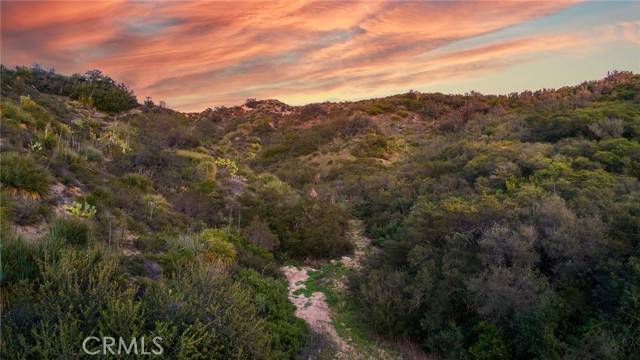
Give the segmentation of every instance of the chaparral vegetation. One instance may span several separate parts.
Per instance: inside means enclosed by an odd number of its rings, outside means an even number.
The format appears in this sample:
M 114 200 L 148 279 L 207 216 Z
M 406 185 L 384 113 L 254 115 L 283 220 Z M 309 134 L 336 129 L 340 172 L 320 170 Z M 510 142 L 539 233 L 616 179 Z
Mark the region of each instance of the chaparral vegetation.
M 281 265 L 320 264 L 323 270 L 309 276 L 308 288 L 326 289 L 328 303 L 336 310 L 338 333 L 354 331 L 352 346 L 362 337 L 384 342 L 402 357 L 401 340 L 438 359 L 622 359 L 640 355 L 640 75 L 612 71 L 606 78 L 569 87 L 496 96 L 479 94 L 449 95 L 414 92 L 363 101 L 290 106 L 276 100 L 249 100 L 242 106 L 214 108 L 198 113 L 181 113 L 147 99 L 140 105 L 133 91 L 97 70 L 69 77 L 39 67 L 1 68 L 0 182 L 1 186 L 1 357 L 8 359 L 70 358 L 78 355 L 85 336 L 162 338 L 167 358 L 288 359 L 305 357 L 318 342 L 312 330 L 294 315 Z M 351 227 L 359 223 L 372 243 L 358 266 L 331 265 L 331 260 L 358 253 Z M 345 286 L 333 287 L 321 276 L 336 276 Z

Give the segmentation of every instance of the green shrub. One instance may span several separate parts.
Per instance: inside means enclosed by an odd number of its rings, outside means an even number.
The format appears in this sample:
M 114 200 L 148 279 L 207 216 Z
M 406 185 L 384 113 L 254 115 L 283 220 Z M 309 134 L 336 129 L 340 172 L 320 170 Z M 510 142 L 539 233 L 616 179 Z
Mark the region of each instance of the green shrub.
M 382 101 L 375 101 L 370 107 L 366 109 L 366 112 L 370 115 L 380 115 L 386 113 L 390 113 L 395 111 L 395 107 L 390 103 Z
M 170 329 L 176 335 L 168 336 L 163 345 L 175 352 L 177 358 L 196 358 L 200 357 L 226 359 L 231 358 L 272 358 L 272 351 L 265 328 L 266 318 L 260 316 L 256 308 L 251 302 L 249 292 L 231 278 L 229 273 L 214 266 L 201 267 L 193 264 L 179 270 L 176 274 L 166 279 L 164 284 L 148 288 L 143 299 L 143 308 L 148 315 L 147 326 L 152 329 L 156 328 L 155 323 L 159 321 Z
M 137 326 L 136 317 L 141 314 L 131 313 L 125 306 L 115 307 L 115 303 L 125 302 L 132 297 L 133 293 L 122 290 L 123 279 L 117 268 L 117 258 L 103 246 L 94 246 L 88 249 L 76 250 L 72 248 L 61 249 L 56 262 L 44 261 L 39 263 L 40 278 L 17 289 L 15 299 L 3 310 L 2 332 L 14 334 L 10 337 L 3 337 L 2 358 L 69 358 L 78 353 L 79 346 L 86 336 L 97 334 L 101 329 L 117 336 L 120 331 L 123 336 L 132 335 L 112 326 L 100 326 L 101 321 L 105 322 L 109 316 L 120 316 L 122 320 L 121 324 L 128 324 L 132 327 Z
M 39 198 L 46 196 L 48 193 L 51 180 L 49 173 L 34 160 L 31 157 L 15 153 L 4 153 L 0 155 L 0 181 L 4 187 L 6 187 L 9 192 L 18 194 L 24 197 Z
M 0 102 L 0 118 L 4 121 L 10 120 L 11 121 L 18 124 L 32 125 L 34 124 L 34 120 L 28 112 L 22 111 L 20 107 L 12 101 L 4 97 Z
M 279 137 L 275 143 L 263 147 L 259 155 L 258 160 L 262 163 L 269 164 L 288 157 L 296 157 L 310 154 L 320 149 L 320 147 L 330 142 L 338 136 L 342 136 L 349 137 L 361 132 L 366 132 L 375 131 L 375 128 L 371 126 L 372 122 L 368 118 L 356 117 L 353 119 L 348 119 L 340 118 L 305 129 L 297 129 L 298 131 L 289 130 Z
M 91 70 L 82 77 L 74 81 L 69 95 L 82 103 L 90 106 L 92 105 L 99 110 L 112 113 L 116 113 L 131 109 L 138 105 L 134 92 L 124 84 L 116 82 L 108 76 L 104 75 L 98 70 Z
M 80 178 L 80 180 L 89 179 L 93 177 L 93 173 L 86 163 L 86 160 L 76 152 L 68 148 L 55 149 L 51 159 L 51 169 L 52 173 L 62 179 L 70 180 L 76 178 Z M 68 183 L 64 181 L 61 182 Z
M 92 238 L 91 226 L 87 221 L 77 217 L 64 217 L 62 218 L 56 218 L 52 223 L 49 230 L 48 241 L 55 243 L 59 243 L 75 245 L 86 245 Z
M 165 240 L 167 252 L 166 254 L 162 255 L 159 261 L 168 267 L 176 268 L 184 264 L 197 262 L 200 256 L 206 252 L 208 248 L 207 242 L 198 234 L 188 233 L 190 234 L 181 234 L 177 236 L 168 236 Z
M 294 316 L 294 308 L 287 298 L 288 291 L 286 283 L 282 280 L 261 276 L 257 271 L 249 269 L 241 269 L 236 277 L 249 288 L 251 301 L 257 309 L 260 316 L 267 319 L 265 333 L 274 351 L 273 358 L 293 358 L 299 354 L 305 344 L 305 339 L 307 332 L 307 327 L 304 321 Z
M 20 96 L 20 103 L 21 107 L 25 112 L 29 113 L 34 120 L 38 128 L 43 128 L 51 121 L 51 117 L 45 109 L 34 101 L 28 96 Z
M 229 273 L 214 267 L 202 267 L 195 264 L 181 268 L 174 274 L 158 281 L 141 280 L 138 284 L 128 281 L 120 267 L 120 262 L 116 254 L 104 246 L 96 244 L 85 249 L 67 248 L 60 251 L 57 261 L 40 263 L 40 279 L 17 288 L 11 301 L 3 310 L 2 332 L 13 336 L 3 338 L 0 354 L 3 358 L 72 358 L 78 353 L 78 348 L 86 336 L 100 334 L 128 338 L 132 336 L 150 338 L 161 335 L 163 348 L 177 358 L 202 358 L 227 359 L 231 358 L 268 359 L 291 358 L 301 345 L 300 339 L 305 325 L 293 318 L 291 305 L 286 301 L 281 282 L 276 291 L 268 280 L 262 287 L 258 285 L 259 278 L 253 278 L 253 286 L 234 280 Z M 262 304 L 268 307 L 259 309 Z
M 15 236 L 5 236 L 0 243 L 0 257 L 1 261 L 0 274 L 0 284 L 4 285 L 10 283 L 25 279 L 35 279 L 38 274 L 38 266 L 37 261 L 39 253 L 36 245 L 27 242 Z
M 393 139 L 377 134 L 370 134 L 360 140 L 352 151 L 352 154 L 359 157 L 371 157 L 376 158 L 389 159 L 393 152 L 399 149 L 399 147 Z
M 142 174 L 134 173 L 129 173 L 121 176 L 121 181 L 128 186 L 139 190 L 143 192 L 149 192 L 152 190 L 153 186 L 152 180 Z
M 347 226 L 347 213 L 341 208 L 327 201 L 310 201 L 304 200 L 293 206 L 282 206 L 276 216 L 267 219 L 277 233 L 283 234 L 280 238 L 280 244 L 278 251 L 288 257 L 301 258 L 333 258 L 347 254 L 353 250 L 353 246 L 346 234 Z M 302 218 L 298 217 L 301 212 L 307 215 Z
M 207 246 L 203 256 L 207 262 L 219 263 L 223 265 L 228 266 L 234 263 L 237 256 L 237 252 L 233 244 L 225 240 L 219 233 L 212 229 L 203 231 L 201 235 L 206 242 Z
M 0 239 L 3 239 L 4 237 L 9 235 L 10 229 L 10 221 L 9 221 L 12 217 L 12 213 L 11 209 L 12 209 L 14 203 L 13 199 L 9 199 L 4 193 L 0 192 Z
M 90 146 L 85 146 L 80 149 L 79 154 L 83 156 L 89 161 L 95 162 L 99 162 L 102 161 L 103 156 L 102 152 L 98 149 L 94 147 Z
M 167 250 L 167 242 L 161 237 L 154 234 L 146 234 L 139 237 L 134 241 L 135 245 L 140 251 L 147 252 L 158 252 Z

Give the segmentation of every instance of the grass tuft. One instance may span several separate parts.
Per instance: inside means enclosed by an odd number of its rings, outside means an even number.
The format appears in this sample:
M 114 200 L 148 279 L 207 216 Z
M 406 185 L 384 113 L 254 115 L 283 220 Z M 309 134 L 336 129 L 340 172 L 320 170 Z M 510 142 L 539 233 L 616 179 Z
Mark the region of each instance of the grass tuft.
M 30 198 L 39 198 L 43 197 L 48 193 L 51 180 L 49 173 L 34 160 L 31 157 L 15 153 L 6 153 L 1 155 L 0 160 L 0 181 L 4 187 L 6 187 L 8 192 Z

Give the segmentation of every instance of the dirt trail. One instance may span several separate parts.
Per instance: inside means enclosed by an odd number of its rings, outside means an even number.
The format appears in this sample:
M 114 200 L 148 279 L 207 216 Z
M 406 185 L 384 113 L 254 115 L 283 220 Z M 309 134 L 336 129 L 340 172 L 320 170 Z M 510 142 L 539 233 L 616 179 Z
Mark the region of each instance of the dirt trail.
M 331 315 L 331 311 L 326 301 L 324 293 L 320 292 L 312 292 L 311 297 L 307 297 L 302 293 L 297 293 L 305 289 L 305 283 L 308 278 L 308 271 L 314 271 L 314 268 L 306 267 L 284 266 L 282 270 L 287 278 L 289 283 L 289 298 L 296 308 L 295 316 L 306 321 L 310 328 L 317 333 L 324 334 L 333 341 L 336 345 L 338 352 L 345 353 L 351 351 L 350 347 L 343 339 L 339 337 L 332 322 Z
M 290 266 L 285 266 L 281 268 L 288 281 L 289 298 L 296 308 L 295 316 L 305 321 L 313 331 L 324 335 L 330 339 L 335 343 L 337 352 L 336 357 L 342 359 L 366 358 L 368 357 L 356 354 L 354 349 L 343 339 L 338 335 L 332 321 L 331 310 L 326 301 L 325 294 L 321 292 L 313 292 L 309 298 L 303 293 L 306 288 L 305 283 L 308 279 L 309 273 L 317 270 L 307 266 L 300 267 Z M 362 224 L 354 221 L 351 225 L 351 230 L 349 235 L 352 239 L 355 247 L 353 257 L 344 256 L 339 260 L 332 260 L 332 263 L 340 262 L 346 267 L 355 270 L 360 269 L 360 263 L 370 245 L 370 241 L 363 235 Z
M 355 221 L 355 220 L 351 222 L 351 228 L 349 235 L 353 242 L 354 246 L 354 254 L 353 258 L 343 256 L 340 261 L 344 265 L 348 268 L 359 270 L 361 266 L 361 263 L 368 251 L 374 250 L 370 247 L 371 240 L 365 236 L 364 232 L 363 225 L 360 221 Z

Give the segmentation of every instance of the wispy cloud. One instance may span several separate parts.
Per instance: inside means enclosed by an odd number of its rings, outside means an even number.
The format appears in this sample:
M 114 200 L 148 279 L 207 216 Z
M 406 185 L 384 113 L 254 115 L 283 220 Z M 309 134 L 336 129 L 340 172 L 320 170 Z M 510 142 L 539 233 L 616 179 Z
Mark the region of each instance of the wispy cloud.
M 523 27 L 577 6 L 575 1 L 533 2 L 514 1 L 414 2 L 380 1 L 352 2 L 333 1 L 163 2 L 98 1 L 90 2 L 6 2 L 2 4 L 2 62 L 8 65 L 38 63 L 66 72 L 82 72 L 92 68 L 100 68 L 117 79 L 129 83 L 140 96 L 150 95 L 182 110 L 199 110 L 208 106 L 239 103 L 246 97 L 274 97 L 294 103 L 321 101 L 330 98 L 348 99 L 418 88 L 444 80 L 493 73 L 517 63 L 544 60 L 542 55 L 551 51 L 565 52 L 577 48 L 591 48 L 600 41 L 623 41 L 638 46 L 638 17 L 618 22 L 614 17 L 599 34 L 586 28 L 567 28 L 562 31 L 545 32 L 545 24 Z

